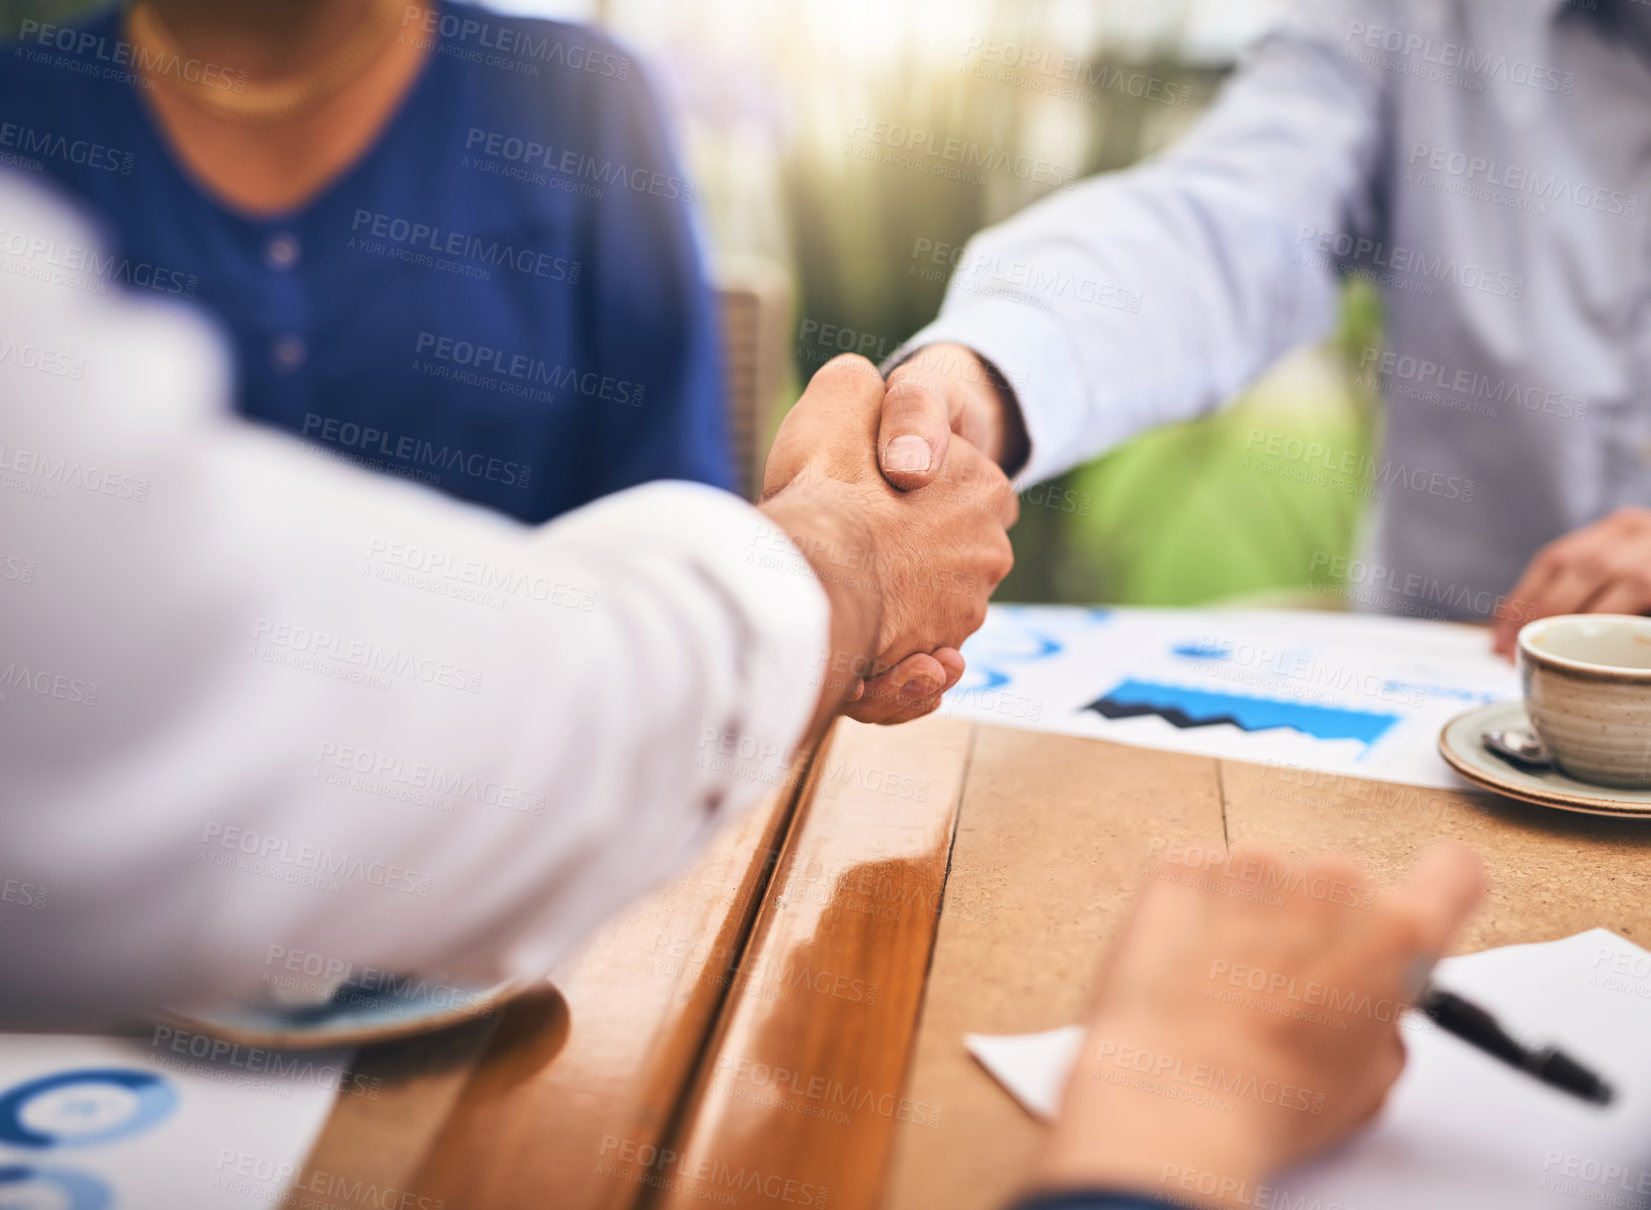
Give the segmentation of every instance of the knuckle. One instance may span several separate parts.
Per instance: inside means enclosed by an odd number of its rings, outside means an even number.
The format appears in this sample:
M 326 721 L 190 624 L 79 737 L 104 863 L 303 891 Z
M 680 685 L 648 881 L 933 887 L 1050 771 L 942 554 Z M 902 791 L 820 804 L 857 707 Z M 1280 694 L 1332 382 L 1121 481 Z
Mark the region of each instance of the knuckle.
M 989 575 L 994 586 L 1007 577 L 1014 567 L 1014 557 L 1012 545 L 1005 539 L 996 544 L 988 565 Z
M 937 391 L 928 383 L 920 379 L 906 378 L 888 384 L 886 396 L 886 412 L 899 414 L 938 417 L 943 423 L 945 419 L 945 404 Z
M 1601 579 L 1609 575 L 1613 568 L 1613 559 L 1603 552 L 1596 550 L 1589 550 L 1577 555 L 1573 564 L 1575 571 L 1580 575 L 1589 579 Z
M 815 374 L 809 386 L 839 386 L 844 389 L 855 390 L 869 390 L 875 387 L 879 391 L 883 390 L 884 382 L 875 365 L 864 357 L 854 353 L 843 353 L 826 362 Z

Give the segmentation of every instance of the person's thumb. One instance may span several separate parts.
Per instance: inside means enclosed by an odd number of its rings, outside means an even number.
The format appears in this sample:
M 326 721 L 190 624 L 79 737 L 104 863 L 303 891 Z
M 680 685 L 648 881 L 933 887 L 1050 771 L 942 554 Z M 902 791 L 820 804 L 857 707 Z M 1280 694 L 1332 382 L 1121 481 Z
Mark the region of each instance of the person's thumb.
M 932 483 L 945 462 L 951 435 L 950 415 L 940 390 L 924 381 L 908 378 L 891 385 L 884 398 L 878 441 L 878 461 L 885 477 L 893 486 L 906 491 Z

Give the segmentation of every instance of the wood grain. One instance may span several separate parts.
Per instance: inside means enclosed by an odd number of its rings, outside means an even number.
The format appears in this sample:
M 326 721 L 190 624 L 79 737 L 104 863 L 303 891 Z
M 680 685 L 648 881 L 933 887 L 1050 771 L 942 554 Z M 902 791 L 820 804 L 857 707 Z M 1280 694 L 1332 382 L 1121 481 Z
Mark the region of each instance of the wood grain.
M 510 1210 L 549 1203 L 561 1210 L 621 1210 L 636 1203 L 642 1186 L 608 1174 L 606 1156 L 627 1147 L 648 1149 L 661 1141 L 682 1090 L 710 1031 L 789 820 L 796 796 L 795 780 L 742 822 L 720 835 L 690 873 L 638 904 L 608 925 L 554 979 L 569 1007 L 565 1043 L 550 1045 L 554 1025 L 506 1021 L 474 1073 L 414 1182 L 415 1191 L 450 1210 Z
M 962 803 L 935 953 L 907 1096 L 939 1110 L 939 1127 L 902 1124 L 884 1207 L 890 1210 L 1001 1210 L 1015 1194 L 1041 1140 L 1042 1129 L 986 1075 L 962 1047 L 965 1032 L 1020 1033 L 1076 1022 L 1100 956 L 1133 899 L 1145 858 L 1176 843 L 1221 846 L 1221 807 L 1215 761 L 1071 738 L 981 726 Z
M 829 758 L 815 764 L 800 813 L 740 970 L 721 1028 L 695 1079 L 686 1119 L 652 1172 L 659 1185 L 653 1207 L 690 1210 L 730 1195 L 745 1207 L 864 1207 L 875 1203 L 896 1127 L 924 1111 L 901 1094 L 939 913 L 949 850 L 974 727 L 954 720 L 929 719 L 889 730 L 839 722 Z
M 1437 840 L 1455 840 L 1475 850 L 1485 862 L 1489 884 L 1488 898 L 1457 943 L 1456 952 L 1472 952 L 1496 946 L 1555 939 L 1602 926 L 1644 946 L 1651 934 L 1651 828 L 1639 821 L 1565 813 L 1493 795 L 1401 786 L 1279 765 L 1255 765 L 1224 761 L 1222 767 L 1229 834 L 1234 845 L 1267 847 L 1298 860 L 1329 851 L 1352 855 L 1381 884 L 1398 881 L 1422 851 Z
M 351 1204 L 351 1190 L 374 1189 L 379 1197 L 411 1190 L 426 1152 L 460 1094 L 476 1062 L 503 1016 L 495 1012 L 435 1034 L 362 1049 L 354 1062 L 348 1088 L 365 1090 L 362 1095 L 339 1095 L 323 1131 L 282 1201 L 283 1210 L 343 1210 Z M 559 995 L 543 994 L 533 1000 L 546 1015 L 565 1012 Z

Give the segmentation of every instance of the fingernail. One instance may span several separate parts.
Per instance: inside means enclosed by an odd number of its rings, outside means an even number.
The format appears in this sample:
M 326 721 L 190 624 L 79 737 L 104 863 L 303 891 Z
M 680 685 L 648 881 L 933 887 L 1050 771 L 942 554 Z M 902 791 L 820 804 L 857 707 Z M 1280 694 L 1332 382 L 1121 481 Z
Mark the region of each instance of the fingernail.
M 902 686 L 901 695 L 905 700 L 917 700 L 927 696 L 933 692 L 930 682 L 922 678 L 915 678 Z
M 932 455 L 929 445 L 921 436 L 907 435 L 896 438 L 889 443 L 884 452 L 884 464 L 886 471 L 925 472 L 931 465 Z

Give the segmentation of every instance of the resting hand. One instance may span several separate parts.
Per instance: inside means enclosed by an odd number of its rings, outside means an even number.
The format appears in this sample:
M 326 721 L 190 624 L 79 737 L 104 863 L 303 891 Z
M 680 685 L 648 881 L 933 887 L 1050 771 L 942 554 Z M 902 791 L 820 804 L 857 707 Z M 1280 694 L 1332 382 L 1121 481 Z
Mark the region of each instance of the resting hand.
M 1018 503 L 1003 472 L 965 440 L 951 443 L 934 490 L 907 496 L 886 483 L 876 463 L 875 442 L 885 386 L 873 365 L 861 358 L 844 355 L 823 366 L 778 431 L 765 472 L 763 509 L 794 538 L 833 601 L 833 631 L 821 707 L 849 698 L 850 713 L 867 721 L 898 722 L 932 710 L 964 669 L 957 647 L 984 621 L 987 598 L 1013 565 L 1006 531 L 1018 514 Z
M 1354 865 L 1333 859 L 1293 868 L 1265 854 L 1235 854 L 1215 869 L 1159 864 L 1100 972 L 1089 1034 L 1066 1091 L 1063 1110 L 1037 1178 L 1040 1188 L 1113 1188 L 1214 1205 L 1252 1205 L 1258 1187 L 1275 1173 L 1344 1137 L 1374 1116 L 1405 1061 L 1396 1019 L 1483 895 L 1478 859 L 1461 847 L 1443 846 L 1426 853 L 1405 885 L 1377 893 Z M 1297 1018 L 1296 1010 L 1314 1002 L 1327 1020 Z
M 1527 622 L 1555 614 L 1580 613 L 1642 614 L 1651 612 L 1651 508 L 1623 508 L 1596 522 L 1557 539 L 1539 551 L 1497 612 L 1494 637 L 1497 653 L 1512 658 L 1519 629 Z

